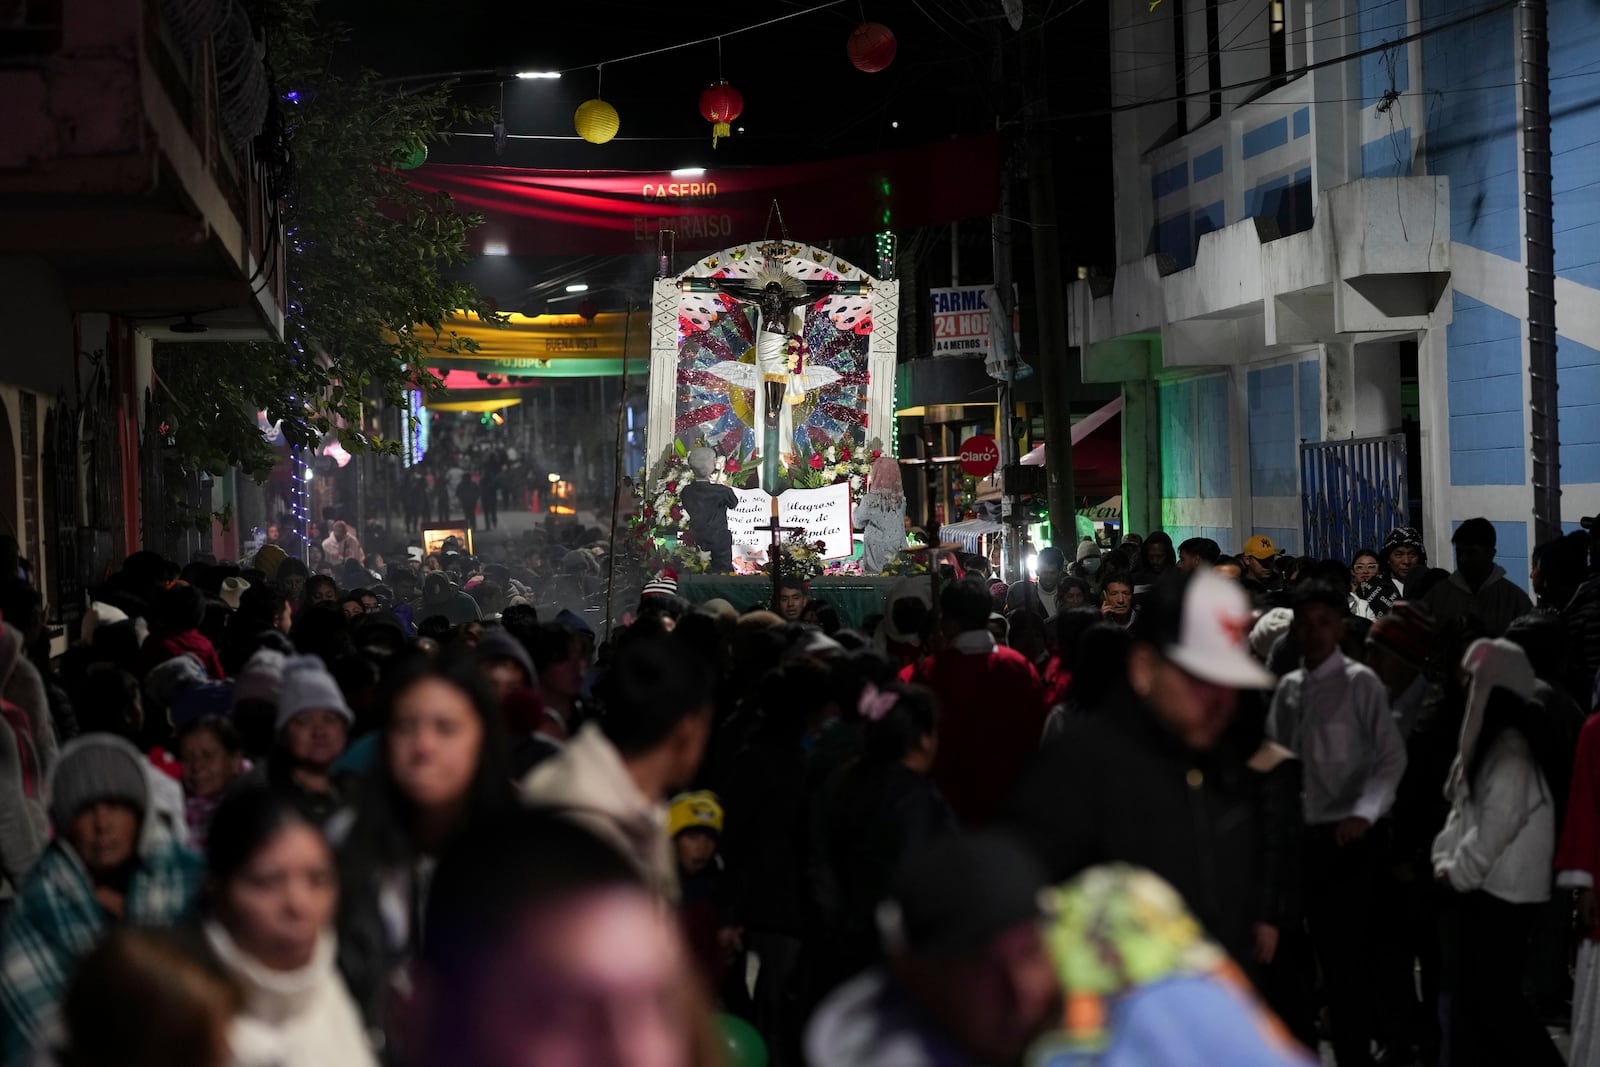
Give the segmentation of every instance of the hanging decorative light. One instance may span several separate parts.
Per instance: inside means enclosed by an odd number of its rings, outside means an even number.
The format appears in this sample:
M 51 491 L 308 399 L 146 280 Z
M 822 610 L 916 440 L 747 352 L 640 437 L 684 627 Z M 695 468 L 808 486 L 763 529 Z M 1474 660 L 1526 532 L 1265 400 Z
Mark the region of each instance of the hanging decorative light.
M 620 119 L 615 107 L 602 100 L 597 98 L 583 102 L 576 110 L 574 120 L 576 132 L 586 141 L 596 144 L 606 143 L 615 137 L 620 127 Z
M 615 137 L 620 127 L 620 118 L 615 108 L 603 100 L 603 64 L 596 67 L 597 80 L 596 97 L 580 104 L 575 113 L 574 122 L 576 132 L 586 141 L 596 144 L 606 143 Z
M 897 50 L 897 42 L 893 32 L 887 27 L 877 22 L 864 22 L 856 27 L 848 39 L 847 50 L 851 62 L 857 69 L 867 73 L 881 72 L 893 63 Z
M 408 170 L 417 168 L 427 161 L 428 155 L 428 149 L 425 143 L 419 139 L 413 141 L 408 144 L 398 164 L 398 168 L 402 170 Z
M 707 87 L 702 93 L 699 100 L 700 111 L 705 120 L 712 124 L 713 137 L 712 143 L 715 148 L 719 139 L 730 136 L 732 123 L 743 111 L 743 96 L 724 79 L 720 79 Z

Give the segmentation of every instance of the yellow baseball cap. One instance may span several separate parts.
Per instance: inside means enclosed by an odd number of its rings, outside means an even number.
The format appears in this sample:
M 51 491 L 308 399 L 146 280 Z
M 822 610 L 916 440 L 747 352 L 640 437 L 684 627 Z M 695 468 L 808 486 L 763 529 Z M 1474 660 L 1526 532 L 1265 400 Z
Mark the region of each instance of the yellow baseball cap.
M 1242 554 L 1261 560 L 1273 558 L 1281 554 L 1270 538 L 1264 535 L 1255 535 L 1247 540 Z
M 680 794 L 671 800 L 668 809 L 668 833 L 671 838 L 686 830 L 701 829 L 720 834 L 724 824 L 724 811 L 717 796 L 712 791 L 700 791 Z

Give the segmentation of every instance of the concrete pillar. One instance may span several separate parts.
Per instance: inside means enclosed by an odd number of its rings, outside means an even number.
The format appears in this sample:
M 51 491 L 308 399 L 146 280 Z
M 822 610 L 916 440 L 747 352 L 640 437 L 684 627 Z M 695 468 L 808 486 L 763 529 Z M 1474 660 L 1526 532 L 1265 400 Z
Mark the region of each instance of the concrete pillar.
M 1331 442 L 1358 436 L 1355 370 L 1356 366 L 1355 345 L 1347 343 L 1329 343 L 1323 346 L 1324 439 Z
M 1230 512 L 1234 535 L 1233 546 L 1222 545 L 1224 551 L 1235 553 L 1242 551 L 1244 544 L 1253 533 L 1254 516 L 1253 511 L 1254 500 L 1251 482 L 1248 384 L 1249 364 L 1229 367 L 1229 423 L 1231 458 L 1232 503 Z
M 1161 456 L 1159 390 L 1156 382 L 1149 380 L 1135 380 L 1122 383 L 1123 401 L 1122 423 L 1123 449 L 1123 530 L 1143 534 L 1161 525 Z

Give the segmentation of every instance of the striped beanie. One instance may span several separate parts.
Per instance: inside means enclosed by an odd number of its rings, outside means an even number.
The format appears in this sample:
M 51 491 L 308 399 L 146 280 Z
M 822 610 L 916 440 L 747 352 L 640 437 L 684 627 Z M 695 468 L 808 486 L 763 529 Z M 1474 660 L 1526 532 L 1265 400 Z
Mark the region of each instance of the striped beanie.
M 643 587 L 642 596 L 676 596 L 678 592 L 678 577 L 676 572 L 669 568 L 659 572 Z

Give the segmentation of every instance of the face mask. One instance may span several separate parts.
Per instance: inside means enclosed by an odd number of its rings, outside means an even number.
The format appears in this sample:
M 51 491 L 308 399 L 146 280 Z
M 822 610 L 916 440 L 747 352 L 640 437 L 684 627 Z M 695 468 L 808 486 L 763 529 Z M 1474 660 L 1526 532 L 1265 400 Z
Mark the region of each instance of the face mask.
M 1102 561 L 1100 557 L 1088 557 L 1083 560 L 1079 564 L 1085 573 L 1092 575 L 1098 571 L 1101 565 Z

